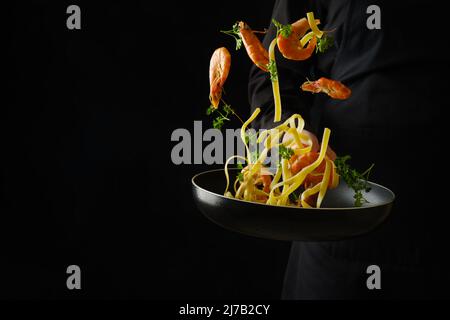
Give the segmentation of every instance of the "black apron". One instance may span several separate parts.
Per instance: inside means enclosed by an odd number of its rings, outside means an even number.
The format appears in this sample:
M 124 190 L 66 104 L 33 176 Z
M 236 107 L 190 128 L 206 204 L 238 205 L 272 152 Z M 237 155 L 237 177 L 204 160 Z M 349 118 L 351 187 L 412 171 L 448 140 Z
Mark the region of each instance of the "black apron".
M 381 227 L 369 234 L 352 240 L 320 243 L 293 243 L 283 291 L 283 298 L 432 297 L 445 295 L 443 289 L 450 282 L 446 273 L 440 271 L 446 269 L 446 215 L 439 207 L 446 201 L 443 186 L 448 179 L 443 148 L 447 145 L 443 110 L 448 104 L 444 99 L 450 60 L 441 44 L 445 37 L 437 30 L 445 30 L 445 10 L 432 4 L 416 3 L 412 1 L 342 1 L 300 1 L 276 1 L 273 17 L 282 23 L 292 23 L 312 10 L 322 22 L 321 30 L 334 30 L 335 45 L 329 51 L 302 62 L 286 61 L 281 56 L 277 57 L 284 118 L 293 113 L 300 113 L 309 124 L 307 128 L 315 132 L 320 140 L 324 126 L 332 130 L 330 144 L 339 155 L 352 155 L 351 165 L 362 171 L 375 162 L 371 180 L 386 186 L 394 191 L 396 199 L 391 216 Z M 261 106 L 263 115 L 258 124 L 262 127 L 270 127 L 273 117 L 273 108 L 270 79 L 254 67 L 250 76 L 249 92 L 252 108 Z M 314 95 L 300 91 L 299 86 L 307 79 L 317 79 L 322 76 L 341 81 L 352 89 L 352 96 L 346 101 L 334 100 L 323 94 Z M 384 286 L 379 290 L 368 290 L 366 284 L 368 266 L 374 264 L 380 266 Z M 366 24 L 368 17 L 367 6 L 377 4 L 381 10 L 381 30 L 370 30 Z M 265 40 L 265 46 L 276 34 L 272 26 Z M 427 15 L 432 15 L 433 21 L 427 20 Z

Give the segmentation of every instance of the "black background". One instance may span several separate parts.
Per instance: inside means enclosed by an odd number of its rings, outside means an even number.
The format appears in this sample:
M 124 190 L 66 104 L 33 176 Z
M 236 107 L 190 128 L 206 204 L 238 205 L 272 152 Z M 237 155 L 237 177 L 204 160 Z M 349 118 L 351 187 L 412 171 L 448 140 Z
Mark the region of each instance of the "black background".
M 10 70 L 1 119 L 2 141 L 0 240 L 0 298 L 154 298 L 158 299 L 279 298 L 290 243 L 260 240 L 228 232 L 208 222 L 194 206 L 191 195 L 190 177 L 208 167 L 199 165 L 176 166 L 171 163 L 170 152 L 175 143 L 170 141 L 172 130 L 185 127 L 192 132 L 194 120 L 204 120 L 204 129 L 212 124 L 205 114 L 209 94 L 208 69 L 210 56 L 216 47 L 226 45 L 232 53 L 232 68 L 227 87 L 227 99 L 241 115 L 248 116 L 247 81 L 251 63 L 243 51 L 233 52 L 234 40 L 218 32 L 241 18 L 257 30 L 269 26 L 273 1 L 177 2 L 124 1 L 120 3 L 30 1 L 6 7 L 4 15 L 7 22 L 6 48 L 9 58 L 6 62 Z M 80 265 L 82 272 L 82 291 L 69 291 L 66 287 L 66 267 L 72 264 Z M 68 30 L 66 9 L 71 3 L 81 6 L 81 30 Z

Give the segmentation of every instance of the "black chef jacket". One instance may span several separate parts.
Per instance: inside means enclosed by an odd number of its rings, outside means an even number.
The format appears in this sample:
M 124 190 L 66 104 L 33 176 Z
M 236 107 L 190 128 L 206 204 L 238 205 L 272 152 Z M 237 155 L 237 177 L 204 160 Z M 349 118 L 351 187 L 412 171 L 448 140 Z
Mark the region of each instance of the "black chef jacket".
M 277 60 L 284 119 L 293 113 L 300 113 L 306 120 L 310 129 L 320 138 L 325 126 L 332 130 L 330 144 L 338 155 L 352 155 L 351 164 L 361 171 L 375 162 L 371 180 L 391 188 L 396 195 L 395 205 L 388 221 L 370 234 L 351 240 L 314 243 L 293 243 L 285 279 L 283 295 L 287 299 L 397 297 L 442 297 L 449 282 L 446 259 L 447 251 L 447 212 L 442 207 L 445 203 L 445 185 L 448 180 L 446 143 L 444 108 L 448 105 L 446 97 L 449 62 L 445 36 L 445 10 L 435 2 L 346 0 L 338 1 L 296 1 L 282 0 L 276 2 L 272 17 L 284 24 L 292 23 L 312 10 L 321 21 L 321 30 L 333 30 L 334 46 L 323 54 L 317 54 L 305 61 L 289 61 L 278 55 Z M 252 108 L 261 107 L 262 113 L 257 122 L 258 127 L 273 127 L 273 102 L 270 78 L 254 66 L 250 74 L 249 95 Z M 313 80 L 323 76 L 341 81 L 353 90 L 349 100 L 334 100 L 324 94 L 313 94 L 298 89 L 307 78 Z M 381 290 L 369 290 L 366 285 L 367 267 L 374 264 L 381 268 Z M 367 12 L 368 5 L 377 4 L 381 10 L 381 29 L 369 29 L 366 23 L 371 14 Z M 272 24 L 263 40 L 266 49 L 276 32 Z

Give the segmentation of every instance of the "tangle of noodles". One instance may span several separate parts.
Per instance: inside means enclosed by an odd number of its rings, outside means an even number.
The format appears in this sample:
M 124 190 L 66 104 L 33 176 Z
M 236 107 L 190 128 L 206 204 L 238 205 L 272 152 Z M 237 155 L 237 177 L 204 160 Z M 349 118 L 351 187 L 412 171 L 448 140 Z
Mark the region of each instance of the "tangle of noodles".
M 331 130 L 325 127 L 318 153 L 312 150 L 313 142 L 308 134 L 304 132 L 305 122 L 301 115 L 294 114 L 281 124 L 272 129 L 263 130 L 256 134 L 257 147 L 262 144 L 263 150 L 255 157 L 251 155 L 249 144 L 250 140 L 246 130 L 262 111 L 257 107 L 248 120 L 244 122 L 241 128 L 240 135 L 245 147 L 245 156 L 233 156 L 228 159 L 225 164 L 226 187 L 225 192 L 226 196 L 248 201 L 254 201 L 273 205 L 311 207 L 320 207 L 328 189 L 337 187 L 339 180 L 339 176 L 336 171 L 336 167 L 331 159 L 326 156 Z M 272 86 L 275 110 L 274 123 L 281 121 L 282 112 L 278 78 L 275 60 L 275 49 L 277 42 L 275 38 L 271 43 L 269 49 L 269 57 L 272 64 Z M 230 183 L 230 176 L 228 170 L 229 163 L 233 159 L 239 159 L 244 160 L 246 164 L 233 184 L 234 195 L 229 191 Z M 300 41 L 303 47 L 313 36 L 321 37 L 324 33 L 316 27 L 320 20 L 315 21 L 313 13 L 308 13 L 307 17 L 312 31 L 304 36 Z M 284 152 L 276 167 L 268 168 L 264 163 L 270 154 L 272 158 L 281 153 L 282 147 Z M 294 170 L 297 160 L 300 167 Z
M 328 188 L 337 186 L 337 175 L 334 164 L 331 160 L 325 157 L 331 131 L 327 128 L 324 129 L 320 150 L 316 159 L 296 173 L 292 174 L 292 160 L 285 158 L 281 159 L 275 170 L 271 170 L 263 165 L 269 152 L 273 152 L 282 146 L 293 149 L 293 157 L 300 157 L 311 152 L 312 142 L 308 135 L 302 132 L 305 124 L 304 119 L 298 114 L 293 115 L 277 127 L 259 132 L 256 140 L 258 144 L 263 143 L 264 147 L 257 159 L 252 159 L 245 129 L 256 119 L 260 112 L 258 107 L 251 116 L 243 125 L 241 129 L 241 138 L 246 148 L 246 156 L 232 156 L 225 162 L 225 172 L 227 184 L 225 194 L 230 197 L 234 196 L 228 191 L 230 184 L 230 178 L 228 170 L 229 164 L 232 159 L 242 159 L 248 164 L 241 172 L 241 182 L 237 177 L 234 182 L 233 187 L 235 193 L 234 198 L 250 201 L 256 201 L 274 205 L 292 205 L 306 207 L 311 207 L 311 200 L 313 196 L 318 195 L 314 207 L 320 207 Z M 268 175 L 272 177 L 268 187 L 269 193 L 261 189 L 261 175 Z M 313 185 L 307 185 L 306 181 L 308 176 L 319 177 L 321 181 Z M 289 196 L 298 190 L 302 191 L 298 201 L 292 201 Z M 323 163 L 325 167 L 324 172 L 314 172 Z

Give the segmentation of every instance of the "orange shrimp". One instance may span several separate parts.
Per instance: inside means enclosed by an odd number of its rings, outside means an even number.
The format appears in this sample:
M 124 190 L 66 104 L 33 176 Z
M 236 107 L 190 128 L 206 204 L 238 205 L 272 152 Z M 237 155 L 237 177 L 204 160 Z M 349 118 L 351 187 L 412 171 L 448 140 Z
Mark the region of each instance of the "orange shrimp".
M 270 187 L 272 180 L 272 176 L 270 175 L 266 175 L 261 173 L 260 177 L 257 179 L 257 183 L 262 183 L 263 188 L 262 191 L 264 191 L 266 193 L 270 193 Z M 260 200 L 263 202 L 265 202 L 267 200 L 267 196 L 259 195 L 255 198 L 258 200 Z
M 317 43 L 317 37 L 313 36 L 309 42 L 306 48 L 301 47 L 300 39 L 310 28 L 307 18 L 302 18 L 291 25 L 292 32 L 287 38 L 280 33 L 277 38 L 277 44 L 280 51 L 285 58 L 299 61 L 308 59 L 313 53 Z M 316 23 L 320 23 L 320 20 L 316 20 Z
M 339 99 L 344 100 L 350 97 L 351 93 L 351 90 L 343 84 L 341 82 L 323 77 L 316 81 L 308 81 L 302 84 L 301 88 L 303 91 L 307 91 L 315 93 L 319 93 L 321 92 L 325 93 L 331 97 L 335 99 Z
M 238 25 L 239 27 L 239 32 L 244 45 L 248 55 L 255 65 L 259 67 L 262 71 L 268 72 L 267 66 L 269 63 L 269 55 L 267 50 L 263 46 L 261 42 L 254 33 L 248 25 L 244 22 L 240 21 Z
M 210 87 L 210 96 L 209 96 L 211 103 L 214 108 L 218 108 L 221 99 L 223 86 L 228 76 L 231 64 L 231 56 L 229 52 L 224 46 L 215 50 L 211 58 L 210 63 L 209 71 Z
M 263 191 L 267 193 L 271 192 L 270 191 L 270 185 L 272 181 L 272 179 L 271 175 L 261 175 L 261 177 L 263 184 Z

